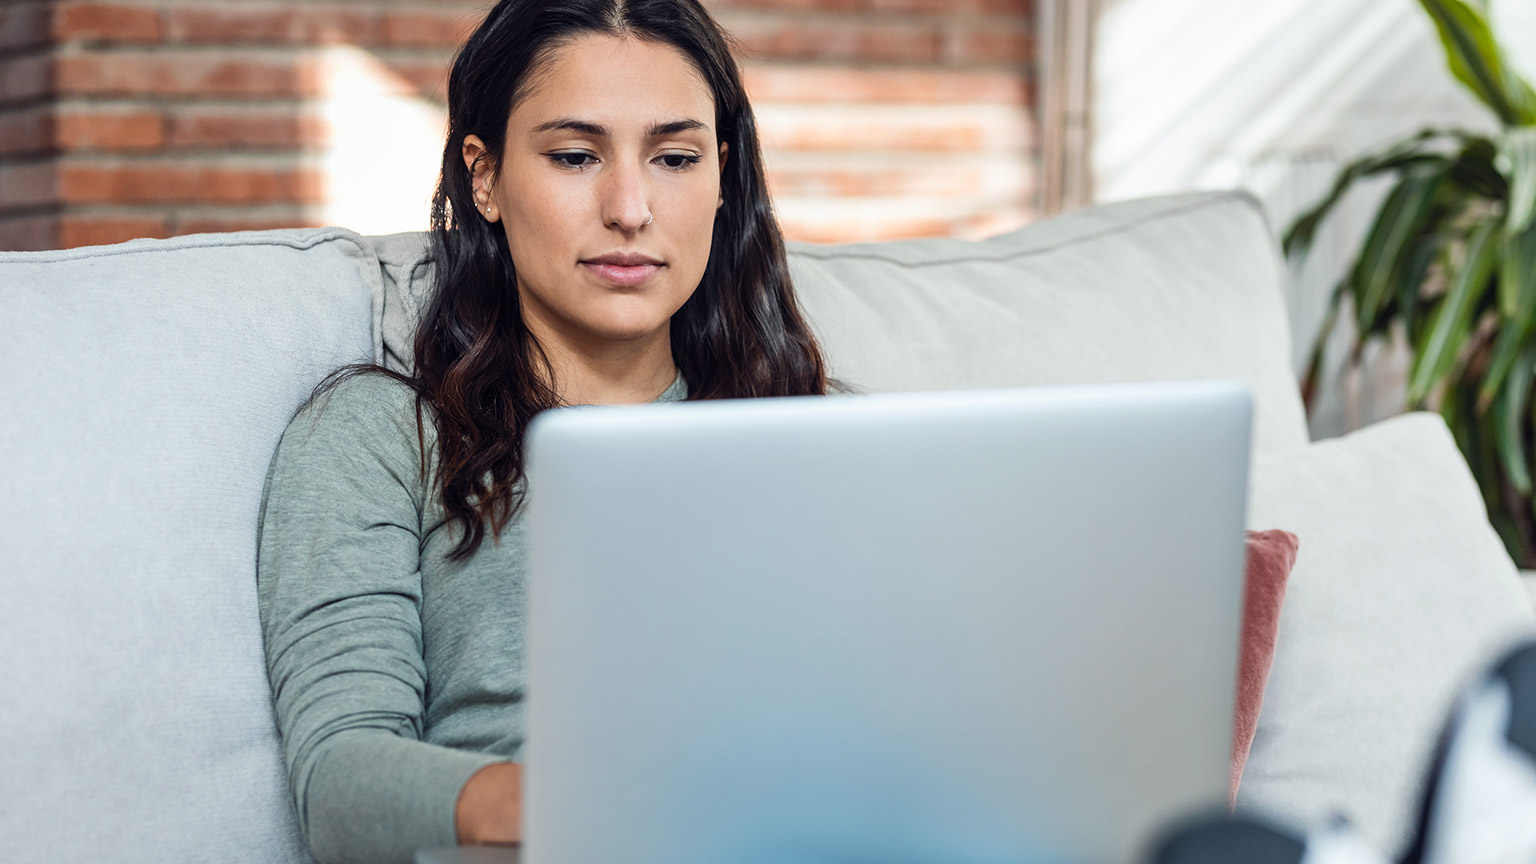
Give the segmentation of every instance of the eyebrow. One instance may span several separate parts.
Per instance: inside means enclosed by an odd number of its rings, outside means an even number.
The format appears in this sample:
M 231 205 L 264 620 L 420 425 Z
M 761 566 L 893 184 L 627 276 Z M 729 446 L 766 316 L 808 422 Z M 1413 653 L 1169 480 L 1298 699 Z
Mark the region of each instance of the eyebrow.
M 556 130 L 568 130 L 596 137 L 608 137 L 611 131 L 605 126 L 573 118 L 558 118 L 535 127 L 534 133 Z M 707 128 L 706 124 L 691 118 L 650 125 L 646 131 L 647 137 L 664 137 L 682 132 Z

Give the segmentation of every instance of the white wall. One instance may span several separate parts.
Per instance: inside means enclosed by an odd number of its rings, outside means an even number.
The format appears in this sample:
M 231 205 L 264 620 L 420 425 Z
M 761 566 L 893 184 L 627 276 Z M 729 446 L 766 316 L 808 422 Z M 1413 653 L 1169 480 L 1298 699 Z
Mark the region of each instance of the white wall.
M 322 92 L 311 108 L 324 127 L 327 142 L 319 162 L 326 180 L 323 201 L 314 214 L 319 224 L 342 225 L 365 235 L 426 230 L 446 135 L 447 109 L 421 97 L 414 86 L 401 79 L 373 54 L 347 44 L 324 47 L 317 59 Z
M 1430 124 L 1495 129 L 1493 118 L 1448 75 L 1433 27 L 1416 0 L 1105 0 L 1095 33 L 1093 169 L 1096 200 L 1109 201 L 1192 188 L 1249 187 L 1264 200 L 1277 232 L 1326 190 L 1340 167 L 1351 158 Z M 1305 272 L 1292 275 L 1289 298 L 1296 368 L 1300 371 L 1324 311 L 1326 294 L 1354 253 L 1383 187 L 1378 184 L 1351 197 L 1319 243 Z M 1313 418 L 1313 436 L 1336 435 L 1400 410 L 1402 355 L 1383 357 L 1368 374 L 1340 378 L 1338 371 L 1342 342 L 1334 344 L 1331 383 Z M 1495 0 L 1494 15 L 1501 37 L 1529 75 L 1536 75 L 1536 0 Z

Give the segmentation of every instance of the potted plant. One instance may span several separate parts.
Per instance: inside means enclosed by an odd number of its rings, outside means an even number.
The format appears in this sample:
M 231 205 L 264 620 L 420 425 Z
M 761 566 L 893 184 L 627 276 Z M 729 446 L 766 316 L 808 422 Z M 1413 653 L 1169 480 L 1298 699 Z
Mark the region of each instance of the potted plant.
M 1334 291 L 1303 380 L 1302 392 L 1310 407 L 1328 339 L 1348 298 L 1353 334 L 1352 363 L 1358 364 L 1364 344 L 1402 329 L 1413 353 L 1407 392 L 1408 408 L 1438 410 L 1448 423 L 1484 495 L 1490 518 L 1517 564 L 1536 568 L 1536 513 L 1532 507 L 1533 422 L 1536 382 L 1536 90 L 1513 69 L 1493 35 L 1484 3 L 1459 0 L 1419 0 L 1436 25 L 1451 73 L 1494 113 L 1501 127 L 1495 135 L 1456 129 L 1430 129 L 1348 164 L 1324 199 L 1288 228 L 1282 240 L 1287 256 L 1304 257 L 1321 222 L 1355 182 L 1371 176 L 1395 176 L 1354 263 Z

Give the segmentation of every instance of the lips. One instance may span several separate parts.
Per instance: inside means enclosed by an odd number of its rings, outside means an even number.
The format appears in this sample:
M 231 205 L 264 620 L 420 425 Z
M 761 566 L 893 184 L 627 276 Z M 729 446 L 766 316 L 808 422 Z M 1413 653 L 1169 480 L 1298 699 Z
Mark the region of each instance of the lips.
M 602 256 L 581 260 L 581 265 L 601 280 L 617 287 L 635 287 L 647 281 L 665 265 L 658 259 L 639 253 L 610 253 Z

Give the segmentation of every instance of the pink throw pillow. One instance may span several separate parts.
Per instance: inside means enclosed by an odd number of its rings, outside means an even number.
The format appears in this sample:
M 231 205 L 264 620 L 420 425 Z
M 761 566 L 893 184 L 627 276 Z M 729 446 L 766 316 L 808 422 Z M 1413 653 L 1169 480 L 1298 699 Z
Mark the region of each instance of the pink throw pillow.
M 1267 681 L 1275 653 L 1281 608 L 1288 578 L 1296 560 L 1299 543 L 1297 536 L 1284 530 L 1247 531 L 1246 541 L 1245 584 L 1229 793 L 1234 800 L 1255 733 Z

